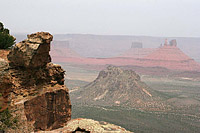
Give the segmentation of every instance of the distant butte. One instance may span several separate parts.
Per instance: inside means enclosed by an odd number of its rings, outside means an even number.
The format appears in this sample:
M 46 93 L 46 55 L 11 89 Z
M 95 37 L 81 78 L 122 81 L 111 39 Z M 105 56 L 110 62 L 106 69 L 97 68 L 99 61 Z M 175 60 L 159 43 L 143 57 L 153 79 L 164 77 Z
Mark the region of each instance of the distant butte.
M 180 70 L 195 71 L 199 71 L 200 65 L 191 58 L 181 51 L 177 46 L 176 40 L 171 40 L 169 44 L 167 40 L 166 39 L 164 46 L 162 46 L 147 56 L 141 59 L 141 61 L 146 63 L 146 66 L 155 67 L 157 66 L 166 68 L 174 70 Z

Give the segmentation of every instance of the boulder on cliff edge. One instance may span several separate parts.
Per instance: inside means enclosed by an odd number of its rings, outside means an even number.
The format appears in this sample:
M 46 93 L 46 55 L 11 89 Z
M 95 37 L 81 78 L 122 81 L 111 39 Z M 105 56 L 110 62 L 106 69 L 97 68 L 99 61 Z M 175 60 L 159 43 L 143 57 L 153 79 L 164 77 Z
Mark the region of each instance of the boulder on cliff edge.
M 10 66 L 20 67 L 24 67 L 28 68 L 32 67 L 32 68 L 45 66 L 47 63 L 51 62 L 51 58 L 49 54 L 50 48 L 50 43 L 53 39 L 53 37 L 50 33 L 46 32 L 39 32 L 29 35 L 26 36 L 29 38 L 15 45 L 12 49 L 8 56 L 8 60 L 10 61 Z

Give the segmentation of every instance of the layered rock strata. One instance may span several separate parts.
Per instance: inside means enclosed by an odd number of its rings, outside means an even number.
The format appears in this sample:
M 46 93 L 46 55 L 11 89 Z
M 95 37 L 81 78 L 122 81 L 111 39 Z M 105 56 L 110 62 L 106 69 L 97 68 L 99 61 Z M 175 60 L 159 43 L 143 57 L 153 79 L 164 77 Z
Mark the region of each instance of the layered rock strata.
M 12 49 L 8 55 L 8 61 L 4 60 L 0 61 L 0 91 L 3 95 L 3 109 L 8 107 L 12 110 L 14 114 L 18 115 L 20 125 L 16 132 L 27 132 L 43 130 L 50 130 L 58 128 L 64 126 L 65 123 L 71 119 L 71 104 L 69 96 L 68 90 L 64 84 L 64 77 L 65 71 L 61 67 L 61 66 L 50 63 L 51 59 L 49 54 L 50 48 L 50 43 L 54 37 L 52 35 L 46 32 L 39 32 L 34 34 L 28 35 L 28 39 L 25 40 L 15 45 Z

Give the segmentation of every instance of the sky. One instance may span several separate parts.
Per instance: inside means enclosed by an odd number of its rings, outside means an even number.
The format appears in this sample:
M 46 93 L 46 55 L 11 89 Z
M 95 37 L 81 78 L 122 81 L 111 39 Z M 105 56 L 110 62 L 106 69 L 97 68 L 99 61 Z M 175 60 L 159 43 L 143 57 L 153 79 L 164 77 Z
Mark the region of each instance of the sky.
M 174 37 L 200 37 L 200 0 L 0 0 L 0 21 L 3 22 L 6 28 L 10 29 L 11 33 L 31 33 L 39 31 L 47 31 L 53 34 L 88 34 L 111 35 L 126 35 L 149 36 Z

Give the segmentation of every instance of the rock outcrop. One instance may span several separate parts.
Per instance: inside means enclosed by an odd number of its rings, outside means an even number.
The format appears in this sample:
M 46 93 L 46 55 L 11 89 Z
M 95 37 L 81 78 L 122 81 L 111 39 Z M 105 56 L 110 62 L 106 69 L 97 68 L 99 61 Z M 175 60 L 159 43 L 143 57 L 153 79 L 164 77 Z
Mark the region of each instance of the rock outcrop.
M 44 32 L 39 32 L 41 33 L 37 33 L 29 35 L 28 34 L 28 39 L 25 40 L 15 45 L 10 53 L 9 52 L 8 58 L 10 62 L 10 66 L 23 67 L 31 67 L 35 68 L 36 67 L 40 67 L 44 66 L 48 63 L 51 62 L 51 58 L 49 54 L 50 48 L 50 42 L 52 41 L 53 37 L 53 36 L 48 33 Z
M 142 42 L 132 42 L 131 48 L 143 48 L 143 46 Z
M 46 32 L 39 32 L 34 34 L 28 35 L 28 39 L 25 40 L 17 44 L 13 47 L 8 55 L 8 61 L 4 60 L 6 59 L 0 61 L 0 93 L 3 94 L 3 109 L 8 108 L 14 112 L 12 113 L 17 115 L 19 119 L 20 127 L 14 132 L 27 132 L 43 130 L 50 130 L 58 128 L 63 127 L 65 123 L 71 119 L 71 104 L 69 96 L 68 90 L 64 84 L 64 77 L 65 71 L 61 67 L 61 66 L 50 63 L 51 59 L 49 54 L 50 48 L 50 43 L 54 37 L 52 35 Z
M 74 119 L 68 122 L 66 126 L 62 128 L 55 130 L 47 132 L 45 133 L 82 133 L 80 132 L 85 133 L 130 133 L 132 132 L 125 130 L 127 129 L 122 128 L 122 127 L 107 123 L 108 122 L 101 122 L 95 121 L 91 119 L 87 119 L 77 118 L 79 119 Z M 41 131 L 40 133 L 42 133 Z
M 108 106 L 112 105 L 117 106 L 126 106 L 138 108 L 148 109 L 161 110 L 165 108 L 165 106 L 163 102 L 162 103 L 162 98 L 160 98 L 156 92 L 151 89 L 144 83 L 140 80 L 140 76 L 133 71 L 131 70 L 124 70 L 118 67 L 110 66 L 108 66 L 107 69 L 101 71 L 96 79 L 78 91 L 75 91 L 71 94 L 72 100 L 77 102 L 75 103 L 86 104 L 101 105 Z

